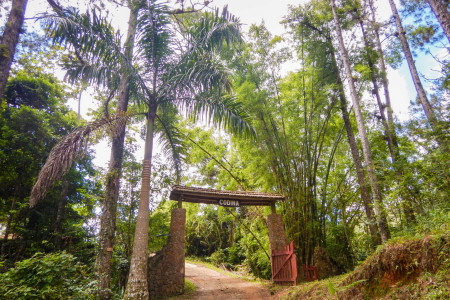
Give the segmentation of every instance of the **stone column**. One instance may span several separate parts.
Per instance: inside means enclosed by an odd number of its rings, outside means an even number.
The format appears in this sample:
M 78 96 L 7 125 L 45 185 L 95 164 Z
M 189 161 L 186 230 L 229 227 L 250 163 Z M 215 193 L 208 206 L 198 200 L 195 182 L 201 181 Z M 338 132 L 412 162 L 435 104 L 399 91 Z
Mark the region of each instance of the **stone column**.
M 284 228 L 284 225 L 282 215 L 273 213 L 268 215 L 268 227 L 269 235 L 270 249 L 273 250 L 278 250 L 282 248 L 283 248 L 289 244 Z
M 182 293 L 184 288 L 185 274 L 185 232 L 186 210 L 182 208 L 177 208 L 172 211 L 171 217 L 170 232 L 168 242 L 161 250 L 157 252 L 155 256 L 149 258 L 148 269 L 148 283 L 151 299 L 160 299 L 165 297 Z

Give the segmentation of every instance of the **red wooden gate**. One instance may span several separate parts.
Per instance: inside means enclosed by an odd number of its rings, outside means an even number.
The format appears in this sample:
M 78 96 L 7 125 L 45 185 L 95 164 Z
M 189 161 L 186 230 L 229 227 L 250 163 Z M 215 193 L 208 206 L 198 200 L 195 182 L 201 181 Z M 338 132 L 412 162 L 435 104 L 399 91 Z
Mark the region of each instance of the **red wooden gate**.
M 312 265 L 305 264 L 304 267 L 304 272 L 305 280 L 308 281 L 313 281 L 318 280 L 317 267 Z
M 275 282 L 284 283 L 288 283 L 292 282 L 295 286 L 297 275 L 297 265 L 296 256 L 294 253 L 294 249 L 293 242 L 292 242 L 283 249 L 279 250 L 271 250 L 272 280 Z

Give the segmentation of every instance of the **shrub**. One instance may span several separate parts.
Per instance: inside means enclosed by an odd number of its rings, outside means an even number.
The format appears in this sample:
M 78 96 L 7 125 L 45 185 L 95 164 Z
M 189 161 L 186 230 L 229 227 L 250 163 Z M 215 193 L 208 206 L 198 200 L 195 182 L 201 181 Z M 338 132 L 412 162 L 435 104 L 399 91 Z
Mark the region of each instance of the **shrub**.
M 224 261 L 225 263 L 226 257 L 226 256 L 223 250 L 222 249 L 218 249 L 217 251 L 212 254 L 211 255 L 210 257 L 211 261 L 214 265 L 219 267 Z
M 31 258 L 18 262 L 15 267 L 0 275 L 0 295 L 7 299 L 93 299 L 95 290 L 96 283 L 89 277 L 89 269 L 85 266 L 76 261 L 76 258 L 65 252 L 47 254 L 37 253 Z

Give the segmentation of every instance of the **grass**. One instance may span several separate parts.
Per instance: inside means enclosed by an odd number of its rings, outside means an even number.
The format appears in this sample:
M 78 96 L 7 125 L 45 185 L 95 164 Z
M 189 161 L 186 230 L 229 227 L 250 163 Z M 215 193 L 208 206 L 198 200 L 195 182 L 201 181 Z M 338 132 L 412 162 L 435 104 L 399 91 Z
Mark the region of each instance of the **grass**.
M 175 300 L 190 299 L 195 293 L 197 289 L 197 287 L 192 282 L 186 279 L 185 280 L 185 285 L 184 290 L 182 295 L 180 295 L 168 298 L 168 300 Z

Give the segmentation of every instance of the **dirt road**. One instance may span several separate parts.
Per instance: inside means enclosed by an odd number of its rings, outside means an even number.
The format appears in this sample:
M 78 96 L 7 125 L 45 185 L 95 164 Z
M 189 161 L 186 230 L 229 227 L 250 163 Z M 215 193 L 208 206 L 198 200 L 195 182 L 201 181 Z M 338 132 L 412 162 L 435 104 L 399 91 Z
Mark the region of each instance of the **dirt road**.
M 199 265 L 190 263 L 186 263 L 186 278 L 197 286 L 197 291 L 189 299 L 202 300 L 243 300 L 278 299 L 274 296 L 271 296 L 270 292 L 261 285 L 257 283 L 248 282 L 241 279 L 231 277 Z

